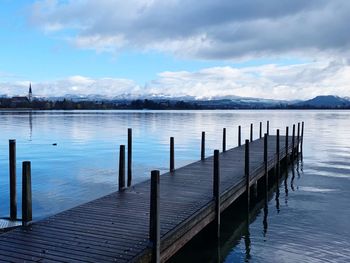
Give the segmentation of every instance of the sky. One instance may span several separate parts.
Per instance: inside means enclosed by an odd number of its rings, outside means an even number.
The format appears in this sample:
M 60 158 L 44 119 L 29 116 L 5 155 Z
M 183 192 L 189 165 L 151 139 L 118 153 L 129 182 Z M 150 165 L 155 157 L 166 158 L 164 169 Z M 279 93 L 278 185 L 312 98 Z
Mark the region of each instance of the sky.
M 25 95 L 31 82 L 34 96 L 99 95 L 111 98 L 117 97 L 140 98 L 155 96 L 178 97 L 190 96 L 197 99 L 211 99 L 234 96 L 288 100 L 307 99 L 320 95 L 350 96 L 350 36 L 349 32 L 350 8 L 349 0 L 196 0 L 0 0 L 0 95 Z

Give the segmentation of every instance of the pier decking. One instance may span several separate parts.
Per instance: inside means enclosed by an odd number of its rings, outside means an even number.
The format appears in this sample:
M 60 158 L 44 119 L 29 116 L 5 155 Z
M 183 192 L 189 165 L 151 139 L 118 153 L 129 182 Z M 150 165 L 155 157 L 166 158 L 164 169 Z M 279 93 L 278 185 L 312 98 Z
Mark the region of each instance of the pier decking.
M 81 205 L 25 227 L 0 235 L 0 262 L 9 262 L 151 262 L 152 247 L 149 238 L 150 198 L 150 179 L 124 190 L 116 192 L 93 201 Z M 160 262 L 166 261 L 202 229 L 215 219 L 215 201 L 213 197 L 213 155 L 160 176 Z M 245 145 L 222 152 L 219 156 L 220 186 L 220 211 L 224 210 L 240 196 L 246 192 L 245 159 Z M 264 137 L 249 143 L 249 185 L 252 185 L 265 175 L 264 156 Z M 277 137 L 269 135 L 267 139 L 267 158 L 268 170 L 273 169 L 278 162 L 276 152 Z M 286 136 L 279 136 L 279 159 L 281 160 L 292 153 L 292 137 L 288 137 L 288 149 L 286 149 Z M 295 149 L 300 142 L 295 138 Z

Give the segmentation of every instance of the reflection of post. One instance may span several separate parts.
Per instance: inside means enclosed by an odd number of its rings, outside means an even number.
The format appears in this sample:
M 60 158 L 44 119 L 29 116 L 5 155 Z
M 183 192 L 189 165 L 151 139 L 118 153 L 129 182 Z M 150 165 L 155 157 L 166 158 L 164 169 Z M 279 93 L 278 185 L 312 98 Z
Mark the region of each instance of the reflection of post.
M 220 243 L 220 239 L 217 239 L 216 255 L 216 261 L 217 263 L 221 263 L 221 254 Z
M 281 212 L 280 211 L 280 206 L 279 195 L 280 197 L 279 185 L 277 184 L 276 192 L 276 196 L 275 201 L 276 199 L 276 205 L 277 213 Z
M 286 166 L 285 172 L 286 170 L 285 175 L 284 185 L 285 191 L 285 202 L 287 205 L 288 201 L 288 170 Z
M 29 129 L 30 127 L 29 141 L 32 141 L 32 111 L 29 111 Z
M 244 238 L 245 248 L 245 262 L 247 262 L 249 261 L 251 257 L 250 253 L 251 247 L 251 242 L 249 228 L 249 222 L 250 220 L 249 213 L 247 214 L 246 225 Z
M 264 212 L 263 225 L 263 234 L 265 238 L 266 236 L 268 227 L 268 223 L 267 219 L 268 215 L 268 203 L 266 198 L 263 211 Z
M 291 186 L 292 191 L 295 191 L 294 184 L 295 174 L 294 167 L 292 167 L 291 171 L 292 171 Z

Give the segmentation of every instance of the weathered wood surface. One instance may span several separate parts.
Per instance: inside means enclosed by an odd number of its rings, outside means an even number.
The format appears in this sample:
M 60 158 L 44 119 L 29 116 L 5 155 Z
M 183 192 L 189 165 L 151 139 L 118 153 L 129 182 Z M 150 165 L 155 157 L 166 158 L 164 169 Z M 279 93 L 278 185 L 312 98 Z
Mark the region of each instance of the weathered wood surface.
M 149 235 L 150 179 L 123 191 L 114 193 L 76 207 L 35 223 L 28 227 L 23 227 L 0 236 L 0 262 L 126 262 L 149 261 L 151 254 Z M 160 175 L 160 225 L 161 247 L 161 261 L 165 261 L 170 257 L 188 241 L 215 218 L 215 203 L 213 197 L 213 156 L 177 169 L 173 172 Z M 245 191 L 244 162 L 244 145 L 220 153 L 220 186 L 221 212 L 227 207 Z M 264 175 L 264 143 L 263 138 L 250 143 L 250 185 Z M 268 169 L 273 168 L 276 163 L 276 136 L 268 136 Z M 280 158 L 284 159 L 286 152 L 285 145 L 286 137 L 280 135 Z

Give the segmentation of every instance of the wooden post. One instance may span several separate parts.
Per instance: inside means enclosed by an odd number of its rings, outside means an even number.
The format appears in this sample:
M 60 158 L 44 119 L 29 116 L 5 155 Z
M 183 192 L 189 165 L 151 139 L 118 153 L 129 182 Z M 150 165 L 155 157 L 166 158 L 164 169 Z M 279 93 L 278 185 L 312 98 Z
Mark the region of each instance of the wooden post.
M 241 147 L 241 127 L 239 124 L 238 129 L 238 146 Z
M 119 182 L 118 187 L 119 191 L 122 191 L 125 187 L 125 145 L 120 145 L 119 160 Z
M 152 249 L 152 258 L 151 263 L 160 263 L 160 172 L 157 170 L 152 170 L 151 173 L 151 179 L 150 202 L 150 216 L 149 233 L 149 237 Z
M 269 121 L 267 121 L 267 135 L 269 135 Z
M 286 166 L 288 166 L 288 155 L 289 151 L 288 153 L 289 141 L 289 128 L 290 127 L 286 126 L 286 136 L 285 141 L 286 157 Z
M 24 161 L 22 164 L 22 225 L 27 225 L 31 220 L 32 222 L 32 200 L 31 179 L 31 163 L 28 161 Z
M 16 220 L 17 216 L 17 207 L 16 186 L 16 140 L 9 140 L 9 167 L 10 195 L 10 220 Z
M 247 203 L 247 210 L 249 213 L 250 205 L 250 183 L 249 166 L 249 140 L 245 140 L 245 169 L 246 185 Z
M 223 139 L 222 144 L 223 152 L 227 151 L 226 150 L 226 128 L 223 128 Z
M 174 149 L 174 137 L 170 137 L 170 172 L 173 172 L 174 170 L 175 164 Z
M 213 181 L 213 195 L 215 203 L 215 221 L 216 234 L 219 239 L 220 235 L 220 181 L 219 162 L 219 150 L 214 150 L 214 154 Z
M 295 154 L 295 124 L 293 124 L 292 135 L 292 160 L 294 160 Z
M 253 125 L 251 122 L 250 129 L 250 142 L 254 141 L 253 140 Z
M 267 197 L 268 189 L 268 136 L 266 132 L 264 135 L 264 166 L 265 182 L 265 192 L 266 196 L 264 197 Z
M 259 137 L 261 140 L 262 136 L 262 122 L 260 122 L 260 123 L 259 127 L 260 125 L 259 130 Z
M 304 129 L 304 122 L 302 122 L 301 133 L 301 145 L 300 146 L 301 150 L 300 150 L 302 154 L 303 152 L 303 143 Z
M 132 182 L 132 129 L 130 128 L 128 128 L 128 148 L 127 165 L 127 186 L 130 187 Z
M 296 148 L 297 146 L 297 153 L 296 151 L 297 157 L 299 155 L 299 151 L 300 137 L 300 122 L 298 122 L 297 131 L 297 143 Z
M 276 168 L 276 177 L 278 178 L 280 174 L 280 131 L 281 130 L 277 129 L 276 136 L 276 155 L 277 159 Z
M 205 133 L 206 132 L 202 131 L 201 144 L 201 160 L 204 160 L 205 158 Z

